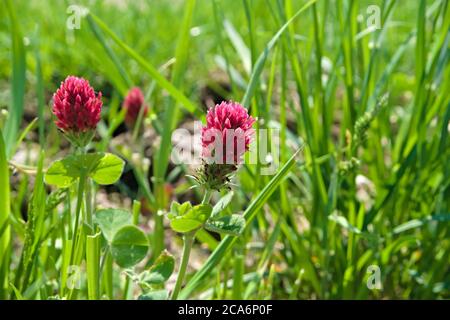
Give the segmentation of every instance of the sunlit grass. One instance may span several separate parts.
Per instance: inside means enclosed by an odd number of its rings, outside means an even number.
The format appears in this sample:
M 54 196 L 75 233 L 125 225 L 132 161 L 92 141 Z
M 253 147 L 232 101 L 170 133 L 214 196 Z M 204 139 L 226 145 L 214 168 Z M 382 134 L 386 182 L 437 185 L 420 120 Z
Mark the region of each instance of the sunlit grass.
M 263 0 L 225 1 L 176 1 L 130 2 L 126 7 L 95 1 L 83 1 L 91 13 L 82 18 L 79 31 L 66 28 L 66 4 L 61 1 L 1 1 L 0 42 L 5 49 L 0 52 L 0 107 L 9 113 L 0 120 L 0 218 L 0 299 L 96 298 L 137 298 L 138 283 L 114 263 L 110 252 L 100 252 L 103 245 L 95 233 L 88 236 L 86 250 L 76 260 L 86 256 L 87 283 L 73 293 L 66 289 L 72 243 L 68 236 L 74 217 L 77 189 L 73 186 L 56 202 L 56 191 L 44 188 L 43 175 L 50 162 L 70 151 L 50 120 L 51 95 L 68 73 L 88 78 L 105 96 L 104 115 L 91 148 L 120 154 L 127 162 L 126 173 L 134 178 L 137 186 L 131 187 L 122 179 L 113 189 L 130 212 L 134 201 L 134 224 L 145 228 L 151 246 L 146 262 L 133 270 L 147 270 L 165 248 L 176 256 L 175 271 L 179 268 L 181 236 L 171 231 L 163 215 L 169 209 L 171 200 L 201 203 L 203 195 L 196 189 L 189 191 L 193 181 L 185 176 L 189 168 L 171 164 L 172 133 L 176 128 L 203 119 L 208 104 L 215 99 L 240 101 L 258 120 L 255 127 L 279 133 L 280 166 L 273 175 L 262 175 L 263 164 L 242 166 L 237 177 L 233 200 L 225 210 L 228 214 L 243 212 L 246 222 L 244 233 L 238 237 L 214 235 L 203 230 L 197 233 L 181 298 L 290 299 L 446 298 L 450 297 L 449 167 L 450 73 L 449 50 L 450 5 L 447 0 L 324 1 Z M 141 121 L 151 135 L 123 131 L 122 99 L 133 85 L 142 87 L 151 112 Z M 382 289 L 370 289 L 372 270 L 379 270 Z M 373 4 L 380 14 L 380 28 L 370 27 Z M 226 195 L 225 191 L 212 197 L 213 204 Z M 115 142 L 117 132 L 130 140 Z M 94 196 L 105 190 L 92 185 Z M 151 215 L 138 216 L 139 208 Z M 58 204 L 49 207 L 50 199 Z M 142 170 L 144 160 L 150 163 Z

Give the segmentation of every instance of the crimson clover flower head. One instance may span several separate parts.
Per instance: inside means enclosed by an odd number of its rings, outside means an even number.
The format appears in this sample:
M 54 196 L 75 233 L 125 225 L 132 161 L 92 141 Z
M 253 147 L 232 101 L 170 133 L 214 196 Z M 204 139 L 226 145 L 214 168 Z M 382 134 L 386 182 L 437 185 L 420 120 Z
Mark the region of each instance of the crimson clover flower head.
M 238 103 L 230 101 L 231 102 L 222 102 L 209 110 L 206 119 L 207 123 L 202 129 L 202 151 L 204 159 L 208 162 L 213 162 L 217 164 L 224 164 L 237 165 L 241 163 L 243 155 L 249 148 L 254 132 L 252 128 L 255 119 L 249 115 L 247 109 Z
M 125 123 L 129 126 L 133 126 L 137 120 L 140 112 L 142 108 L 144 108 L 143 112 L 143 116 L 147 116 L 148 108 L 144 101 L 144 96 L 140 88 L 135 87 L 130 89 L 124 101 L 123 106 L 126 110 L 125 119 Z
M 209 110 L 206 117 L 206 126 L 203 127 L 201 135 L 203 164 L 197 172 L 196 180 L 199 184 L 204 186 L 208 189 L 219 190 L 223 188 L 227 188 L 231 178 L 238 169 L 238 165 L 242 163 L 243 156 L 250 146 L 254 133 L 252 126 L 256 120 L 249 115 L 247 109 L 238 103 L 230 101 L 228 102 L 222 102 Z
M 100 91 L 97 96 L 94 90 L 86 79 L 80 77 L 68 76 L 61 84 L 59 88 L 53 96 L 53 106 L 52 111 L 56 118 L 55 124 L 67 137 L 70 141 L 78 146 L 83 147 L 91 140 L 101 116 L 102 102 L 102 95 Z

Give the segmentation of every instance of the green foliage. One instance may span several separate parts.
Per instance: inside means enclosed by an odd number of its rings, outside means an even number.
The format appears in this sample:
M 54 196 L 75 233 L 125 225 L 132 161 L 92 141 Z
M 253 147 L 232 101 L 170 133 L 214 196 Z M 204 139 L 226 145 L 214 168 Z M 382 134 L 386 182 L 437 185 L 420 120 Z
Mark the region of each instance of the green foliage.
M 174 271 L 175 263 L 175 259 L 170 253 L 165 250 L 160 255 L 149 269 L 145 270 L 140 273 L 137 273 L 131 270 L 126 270 L 126 274 L 128 278 L 138 285 L 139 285 L 142 291 L 138 298 L 140 300 L 160 300 L 168 298 L 168 290 L 163 289 L 166 282 Z
M 91 236 L 87 236 L 86 243 L 86 258 L 87 272 L 88 298 L 91 300 L 99 299 L 100 289 L 100 266 L 98 262 L 100 261 L 100 246 L 101 234 L 97 233 L 96 235 Z
M 242 233 L 245 226 L 245 220 L 242 216 L 235 214 L 222 217 L 217 217 L 231 201 L 234 192 L 230 192 L 225 197 L 221 198 L 214 208 L 208 204 L 201 204 L 193 206 L 188 202 L 181 204 L 174 202 L 171 205 L 170 213 L 167 215 L 170 221 L 171 228 L 176 232 L 185 233 L 195 232 L 196 231 L 203 227 L 210 231 L 237 236 Z
M 103 185 L 107 185 L 115 183 L 120 177 L 122 173 L 124 165 L 124 161 L 115 155 L 107 153 L 89 153 L 91 154 L 74 155 L 70 155 L 61 160 L 53 162 L 46 172 L 45 181 L 48 184 L 54 185 L 60 188 L 66 188 L 73 184 L 82 175 L 92 178 L 97 183 Z
M 175 264 L 175 260 L 173 256 L 169 253 L 167 251 L 163 251 L 150 268 L 150 269 L 145 271 L 140 274 L 139 281 L 140 285 L 144 284 L 151 287 L 157 285 L 161 285 L 165 283 L 170 277 L 174 270 Z
M 225 196 L 221 197 L 217 203 L 214 206 L 211 213 L 211 217 L 213 218 L 217 216 L 222 213 L 225 209 L 231 202 L 233 198 L 234 194 L 234 192 L 233 191 L 229 191 Z
M 119 209 L 102 209 L 97 211 L 94 217 L 94 221 L 99 227 L 107 241 L 111 243 L 114 237 L 118 230 L 127 225 L 132 225 L 132 216 L 128 211 Z
M 4 140 L 2 131 L 0 129 L 0 293 L 0 299 L 5 298 L 5 294 L 8 283 L 8 270 L 7 265 L 9 261 L 10 249 L 10 229 L 9 225 L 10 205 L 10 193 L 9 170 L 6 155 L 6 146 Z
M 212 207 L 208 204 L 202 204 L 194 206 L 187 202 L 180 204 L 174 202 L 171 207 L 171 211 L 168 215 L 170 222 L 171 227 L 174 231 L 182 233 L 186 233 L 194 231 L 200 228 L 207 220 L 210 216 L 212 211 Z
M 168 298 L 168 294 L 167 290 L 164 289 L 162 290 L 151 291 L 141 295 L 138 298 L 138 300 L 165 300 Z
M 12 54 L 11 61 L 12 59 L 11 97 L 11 101 L 8 116 L 4 132 L 5 138 L 4 136 L 8 159 L 11 155 L 12 149 L 14 148 L 22 119 L 24 111 L 25 88 L 26 82 L 26 51 L 23 41 L 23 37 L 19 21 L 15 7 L 12 0 L 6 0 L 5 2 L 6 10 L 9 16 L 11 29 Z
M 181 298 L 306 299 L 446 299 L 450 297 L 449 157 L 450 83 L 449 45 L 450 5 L 448 0 L 393 1 L 345 0 L 290 0 L 202 1 L 128 1 L 128 6 L 98 0 L 82 1 L 91 13 L 80 19 L 80 29 L 66 28 L 70 16 L 66 1 L 41 0 L 37 2 L 4 0 L 0 2 L 0 52 L 0 178 L 0 299 L 166 299 L 174 293 L 164 286 L 173 269 L 187 273 L 179 287 Z M 191 128 L 192 120 L 203 120 L 206 108 L 221 100 L 241 101 L 258 120 L 254 128 L 271 131 L 268 160 L 273 157 L 277 175 L 264 175 L 265 163 L 247 164 L 210 182 L 218 190 L 225 184 L 232 189 L 206 197 L 212 206 L 193 206 L 202 201 L 201 187 L 192 189 L 191 166 L 171 164 L 171 134 L 176 127 Z M 104 108 L 98 130 L 85 137 L 90 149 L 120 154 L 127 161 L 126 176 L 118 180 L 124 168 L 122 160 L 105 152 L 71 156 L 52 163 L 47 171 L 41 169 L 70 151 L 66 139 L 58 132 L 51 115 L 51 95 L 68 74 L 83 76 L 103 95 Z M 142 87 L 149 112 L 135 132 L 122 125 L 126 113 L 122 107 L 124 96 L 131 86 Z M 380 267 L 383 290 L 367 288 L 371 265 Z M 71 265 L 87 268 L 88 275 L 78 288 L 68 288 L 75 275 Z M 380 26 L 372 27 L 368 6 L 375 5 L 380 9 Z M 167 216 L 175 232 L 169 231 L 162 218 L 173 200 L 173 208 Z M 191 253 L 190 265 L 181 266 L 181 257 Z M 258 142 L 259 130 L 253 145 L 257 151 L 267 147 Z M 48 195 L 42 180 L 57 187 Z M 142 202 L 129 215 L 131 199 Z M 179 237 L 191 246 L 181 252 Z M 167 243 L 176 260 L 162 251 Z M 97 210 L 97 206 L 126 208 Z M 291 158 L 297 149 L 303 150 L 296 158 Z M 211 166 L 208 173 L 218 173 Z M 46 151 L 42 159 L 39 148 Z
M 243 217 L 246 221 L 246 227 L 248 227 L 250 223 L 266 201 L 272 194 L 282 181 L 282 180 L 292 168 L 296 162 L 297 151 L 283 166 L 264 188 L 249 205 L 244 213 Z M 226 254 L 231 248 L 236 239 L 231 236 L 226 236 L 208 259 L 204 265 L 188 283 L 181 293 L 181 297 L 184 298 L 192 292 L 200 283 L 205 276 L 224 258 Z
M 219 233 L 227 235 L 238 236 L 242 233 L 245 227 L 245 220 L 242 216 L 235 214 L 232 215 L 208 220 L 205 225 L 205 228 L 210 231 Z
M 147 238 L 143 231 L 142 231 L 136 226 L 129 225 L 121 228 L 116 232 L 113 239 L 111 243 L 111 249 L 112 255 L 117 264 L 121 267 L 126 268 L 131 267 L 135 265 L 145 258 L 149 247 L 148 239 Z

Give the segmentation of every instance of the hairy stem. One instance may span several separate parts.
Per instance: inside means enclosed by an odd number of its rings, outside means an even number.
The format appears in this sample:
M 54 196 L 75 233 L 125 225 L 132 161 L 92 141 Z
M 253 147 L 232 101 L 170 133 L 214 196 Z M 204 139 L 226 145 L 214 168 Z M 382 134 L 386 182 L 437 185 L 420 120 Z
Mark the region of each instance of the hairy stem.
M 177 278 L 176 284 L 171 297 L 172 300 L 176 300 L 180 291 L 185 275 L 189 259 L 190 254 L 194 240 L 195 236 L 195 232 L 190 232 L 192 233 L 186 233 L 183 238 L 183 254 L 179 271 Z
M 206 204 L 209 203 L 210 199 L 211 199 L 212 193 L 214 191 L 207 189 L 206 189 L 202 202 L 202 204 Z

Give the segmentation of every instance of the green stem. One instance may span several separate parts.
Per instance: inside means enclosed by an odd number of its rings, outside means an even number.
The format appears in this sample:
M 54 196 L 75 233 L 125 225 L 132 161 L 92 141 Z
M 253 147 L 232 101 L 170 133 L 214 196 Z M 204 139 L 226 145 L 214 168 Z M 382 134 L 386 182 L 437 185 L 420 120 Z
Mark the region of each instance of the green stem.
M 163 217 L 157 213 L 154 217 L 155 226 L 153 238 L 153 259 L 155 259 L 160 255 L 164 248 L 164 230 Z M 164 183 L 162 179 L 157 178 L 155 182 L 155 190 L 157 209 L 158 211 L 164 209 L 165 205 L 164 196 L 165 191 L 164 188 Z
M 206 189 L 203 199 L 201 203 L 201 204 L 205 204 L 209 203 L 213 191 L 209 189 Z
M 76 208 L 75 213 L 75 222 L 73 232 L 70 237 L 72 241 L 69 264 L 68 267 L 72 266 L 75 262 L 75 256 L 79 251 L 81 238 L 80 240 L 79 234 L 80 216 L 83 204 L 85 198 L 84 196 L 87 179 L 87 172 L 84 167 L 84 163 L 81 163 L 81 170 L 79 179 L 78 183 L 77 200 Z M 76 148 L 75 154 L 79 153 L 80 154 L 85 154 L 84 148 Z M 72 299 L 74 289 L 72 288 L 69 293 L 68 299 Z
M 177 278 L 176 284 L 171 297 L 172 300 L 176 300 L 178 296 L 180 290 L 184 279 L 188 263 L 190 254 L 195 237 L 196 230 L 191 232 L 184 234 L 183 241 L 183 254 L 180 269 Z M 202 202 L 203 205 L 209 203 L 213 191 L 209 189 L 206 189 Z
M 130 280 L 129 276 L 126 276 L 123 292 L 123 300 L 128 300 L 130 285 Z
M 155 228 L 153 240 L 154 240 L 154 250 L 152 259 L 155 259 L 160 255 L 164 248 L 164 230 L 163 217 L 157 214 L 154 217 L 155 224 Z
M 81 208 L 83 200 L 84 189 L 86 180 L 86 175 L 84 171 L 82 171 L 79 180 L 77 199 L 75 222 L 74 230 L 71 236 L 72 244 L 71 256 L 69 265 L 72 265 L 73 262 L 76 245 L 78 243 L 77 239 L 78 229 L 80 217 Z
M 133 223 L 134 225 L 138 225 L 139 220 L 139 216 L 140 212 L 141 204 L 139 201 L 135 200 L 133 202 L 133 210 L 132 208 L 133 216 Z M 128 300 L 129 299 L 130 291 L 130 285 L 132 285 L 131 281 L 129 276 L 126 276 L 123 292 L 123 298 L 124 300 Z
M 134 142 L 137 142 L 143 123 L 144 117 L 145 107 L 142 107 L 139 112 L 137 120 L 133 129 L 132 138 Z M 141 137 L 138 139 L 141 140 Z M 141 145 L 142 147 L 142 144 L 138 144 Z
M 109 248 L 108 246 L 103 256 L 103 260 L 101 264 L 101 276 L 103 280 L 105 293 L 110 300 L 112 300 L 114 296 L 113 293 L 113 262 L 111 253 Z
M 93 218 L 92 197 L 92 184 L 90 180 L 86 179 L 85 183 L 86 185 L 85 199 L 86 205 L 86 224 L 88 225 L 89 229 L 89 235 L 93 235 L 95 232 L 93 224 Z
M 91 300 L 95 300 L 99 298 L 100 290 L 99 286 L 100 284 L 99 278 L 100 272 L 100 240 L 101 234 L 99 233 L 95 235 L 88 235 L 86 238 L 86 263 L 87 277 L 88 299 Z
M 195 235 L 195 231 L 190 233 L 186 233 L 183 238 L 183 255 L 182 257 L 180 269 L 177 278 L 176 284 L 171 297 L 172 300 L 176 300 L 177 298 L 183 282 L 187 267 L 191 250 L 194 241 Z

